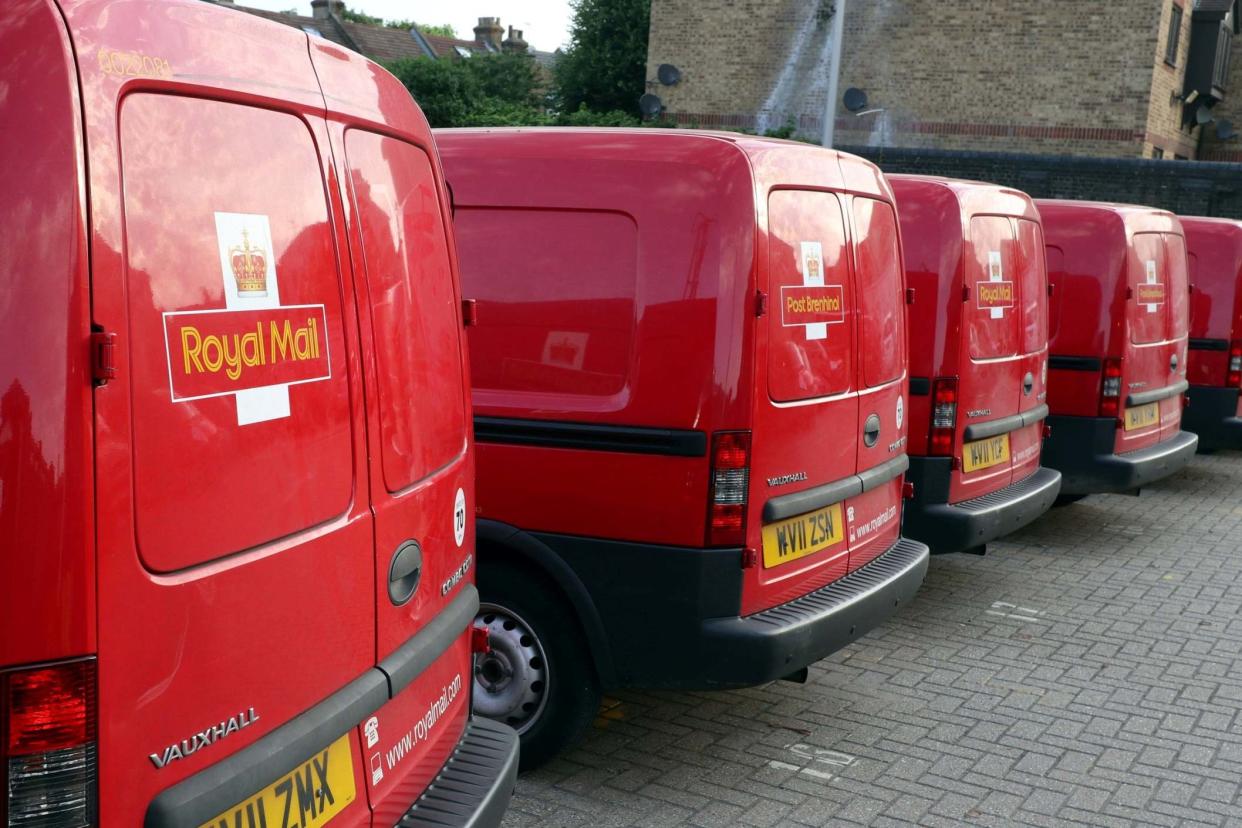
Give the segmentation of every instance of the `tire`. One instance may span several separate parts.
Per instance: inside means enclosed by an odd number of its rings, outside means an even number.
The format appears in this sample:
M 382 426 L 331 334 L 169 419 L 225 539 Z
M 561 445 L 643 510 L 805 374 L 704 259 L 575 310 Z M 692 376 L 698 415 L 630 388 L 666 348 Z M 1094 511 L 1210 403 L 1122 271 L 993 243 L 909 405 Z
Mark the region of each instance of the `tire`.
M 519 770 L 527 772 L 546 763 L 563 750 L 583 738 L 600 706 L 601 691 L 588 648 L 576 618 L 561 595 L 543 578 L 510 564 L 480 564 L 478 578 L 481 606 L 475 623 L 489 628 L 491 653 L 475 657 L 473 697 L 475 713 L 508 725 L 518 731 L 520 742 Z
M 1054 502 L 1054 507 L 1063 507 L 1083 500 L 1088 495 L 1082 494 L 1065 494 L 1061 495 L 1058 495 Z

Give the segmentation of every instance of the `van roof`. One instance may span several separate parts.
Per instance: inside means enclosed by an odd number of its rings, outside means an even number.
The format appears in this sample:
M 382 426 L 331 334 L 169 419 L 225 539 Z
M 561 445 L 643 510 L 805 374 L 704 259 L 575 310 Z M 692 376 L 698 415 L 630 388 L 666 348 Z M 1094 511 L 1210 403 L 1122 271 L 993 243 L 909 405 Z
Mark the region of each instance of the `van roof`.
M 1104 202 L 1055 199 L 1036 199 L 1035 204 L 1045 220 L 1068 214 L 1076 222 L 1106 225 L 1119 222 L 1129 235 L 1142 232 L 1163 232 L 1184 235 L 1177 216 L 1166 210 L 1149 206 Z
M 589 149 L 608 145 L 626 157 L 656 159 L 664 146 L 672 153 L 682 143 L 708 140 L 728 143 L 740 149 L 748 158 L 757 178 L 763 182 L 794 174 L 807 179 L 804 183 L 819 184 L 891 201 L 891 190 L 878 166 L 862 158 L 836 150 L 802 142 L 714 130 L 619 127 L 505 127 L 441 129 L 433 131 L 439 140 L 487 135 L 492 140 L 504 140 L 534 149 L 543 141 L 555 143 L 558 154 L 573 148 Z M 840 176 L 827 175 L 822 166 L 825 152 L 836 156 L 840 170 Z M 830 183 L 826 179 L 839 179 Z
M 888 178 L 890 183 L 911 186 L 923 185 L 927 187 L 945 190 L 956 198 L 965 216 L 985 214 L 1014 216 L 1038 221 L 1040 217 L 1033 200 L 1028 194 L 1020 190 L 995 183 L 930 175 L 890 174 Z

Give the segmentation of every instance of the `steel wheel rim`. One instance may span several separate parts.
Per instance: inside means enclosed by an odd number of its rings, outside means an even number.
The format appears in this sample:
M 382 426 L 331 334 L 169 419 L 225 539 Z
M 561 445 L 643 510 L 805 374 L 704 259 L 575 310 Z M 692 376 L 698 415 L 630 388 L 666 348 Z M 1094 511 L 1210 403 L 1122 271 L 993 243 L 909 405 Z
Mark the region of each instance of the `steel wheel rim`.
M 546 707 L 548 692 L 548 663 L 544 648 L 528 622 L 511 609 L 494 604 L 482 603 L 475 622 L 489 630 L 490 653 L 475 656 L 473 676 L 474 688 L 473 708 L 480 715 L 507 724 L 521 735 L 530 729 Z

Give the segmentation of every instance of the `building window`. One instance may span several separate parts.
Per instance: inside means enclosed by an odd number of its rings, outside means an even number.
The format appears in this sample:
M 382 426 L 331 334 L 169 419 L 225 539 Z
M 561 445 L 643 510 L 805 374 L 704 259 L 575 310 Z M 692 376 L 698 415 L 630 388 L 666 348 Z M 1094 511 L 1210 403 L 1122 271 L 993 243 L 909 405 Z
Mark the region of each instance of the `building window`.
M 1183 15 L 1183 10 L 1181 6 L 1174 4 L 1171 11 L 1171 16 L 1164 60 L 1170 66 L 1176 65 L 1181 26 Z
M 1153 147 L 1152 152 L 1152 158 L 1158 160 L 1163 159 L 1165 154 L 1163 149 L 1159 147 Z
M 1218 36 L 1217 51 L 1213 71 L 1212 85 L 1220 89 L 1225 89 L 1230 69 L 1230 62 L 1232 54 L 1232 45 L 1233 31 L 1231 18 L 1227 16 L 1220 29 Z

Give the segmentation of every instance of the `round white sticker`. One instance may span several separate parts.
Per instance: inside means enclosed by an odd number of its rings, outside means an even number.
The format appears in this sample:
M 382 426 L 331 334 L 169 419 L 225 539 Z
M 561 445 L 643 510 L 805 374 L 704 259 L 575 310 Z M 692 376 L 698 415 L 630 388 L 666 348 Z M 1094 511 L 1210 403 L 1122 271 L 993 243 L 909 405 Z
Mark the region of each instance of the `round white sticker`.
M 904 412 L 904 401 L 902 396 L 898 396 L 896 404 L 896 427 L 899 431 L 903 426 Z
M 457 546 L 461 547 L 464 541 L 466 526 L 466 501 L 464 491 L 459 488 L 456 494 L 453 517 L 453 525 L 455 541 Z

